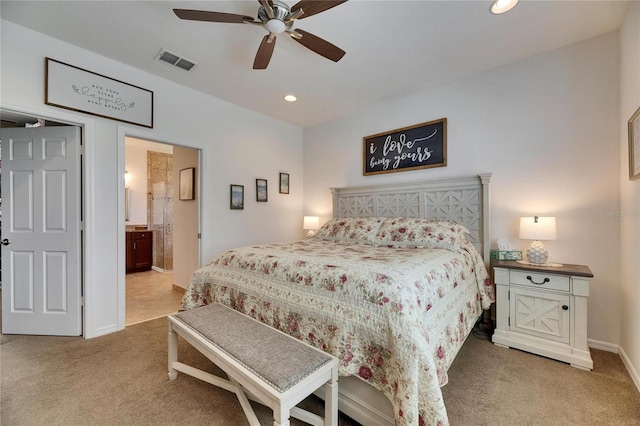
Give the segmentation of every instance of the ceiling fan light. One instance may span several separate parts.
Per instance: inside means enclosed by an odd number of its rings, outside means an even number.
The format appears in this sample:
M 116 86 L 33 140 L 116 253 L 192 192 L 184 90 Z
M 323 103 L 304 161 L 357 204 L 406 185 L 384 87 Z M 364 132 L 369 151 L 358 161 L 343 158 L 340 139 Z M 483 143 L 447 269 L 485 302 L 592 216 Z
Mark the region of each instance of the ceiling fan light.
M 284 98 L 285 101 L 289 102 L 293 102 L 297 101 L 297 97 L 294 95 L 293 95 L 289 94 L 291 95 L 286 95 Z
M 519 0 L 495 0 L 491 8 L 491 13 L 496 14 L 501 14 L 505 13 L 514 8 L 517 4 Z
M 265 27 L 268 31 L 272 33 L 279 34 L 283 33 L 286 29 L 286 25 L 284 22 L 277 19 L 270 19 L 270 20 L 266 22 Z

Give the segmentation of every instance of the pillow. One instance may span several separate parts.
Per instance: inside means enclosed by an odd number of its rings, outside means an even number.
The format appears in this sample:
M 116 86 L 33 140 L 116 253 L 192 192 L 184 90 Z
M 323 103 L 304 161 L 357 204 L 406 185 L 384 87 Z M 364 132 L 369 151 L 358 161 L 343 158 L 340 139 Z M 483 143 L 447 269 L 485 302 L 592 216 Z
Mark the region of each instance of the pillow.
M 449 221 L 440 221 L 436 219 L 402 218 L 388 218 L 382 225 L 379 230 L 375 240 L 375 245 L 395 247 L 414 248 L 439 248 L 454 251 L 458 251 L 469 233 L 467 228 L 459 224 Z
M 324 224 L 316 233 L 313 237 L 327 241 L 338 242 L 373 245 L 379 229 L 385 218 L 374 217 L 370 218 L 339 218 L 333 219 Z

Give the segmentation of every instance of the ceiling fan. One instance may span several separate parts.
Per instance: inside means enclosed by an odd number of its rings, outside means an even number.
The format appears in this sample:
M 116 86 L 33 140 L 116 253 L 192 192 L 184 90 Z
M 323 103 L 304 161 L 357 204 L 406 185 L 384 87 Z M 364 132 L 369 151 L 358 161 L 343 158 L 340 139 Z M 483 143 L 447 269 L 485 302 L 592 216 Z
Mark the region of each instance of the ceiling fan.
M 257 15 L 258 20 L 254 20 L 251 16 L 219 12 L 183 9 L 173 9 L 174 13 L 181 19 L 198 21 L 228 23 L 251 24 L 263 26 L 269 33 L 263 39 L 258 49 L 252 69 L 266 69 L 273 53 L 277 35 L 286 32 L 297 42 L 318 54 L 337 63 L 344 56 L 346 52 L 323 39 L 300 29 L 292 29 L 293 24 L 296 19 L 303 19 L 322 12 L 346 2 L 348 0 L 333 0 L 329 1 L 315 0 L 303 0 L 290 7 L 279 0 L 258 0 L 260 4 Z

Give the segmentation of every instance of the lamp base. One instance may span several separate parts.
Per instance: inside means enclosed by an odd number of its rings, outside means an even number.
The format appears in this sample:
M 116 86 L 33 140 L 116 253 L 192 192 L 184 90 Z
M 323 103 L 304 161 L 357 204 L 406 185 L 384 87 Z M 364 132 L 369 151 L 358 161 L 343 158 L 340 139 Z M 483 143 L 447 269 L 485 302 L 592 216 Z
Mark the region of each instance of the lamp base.
M 316 231 L 314 230 L 309 230 L 306 236 L 306 238 L 311 238 L 315 235 Z
M 532 242 L 530 247 L 526 250 L 527 259 L 530 263 L 535 264 L 545 264 L 548 259 L 548 253 L 546 249 L 540 241 L 536 240 Z

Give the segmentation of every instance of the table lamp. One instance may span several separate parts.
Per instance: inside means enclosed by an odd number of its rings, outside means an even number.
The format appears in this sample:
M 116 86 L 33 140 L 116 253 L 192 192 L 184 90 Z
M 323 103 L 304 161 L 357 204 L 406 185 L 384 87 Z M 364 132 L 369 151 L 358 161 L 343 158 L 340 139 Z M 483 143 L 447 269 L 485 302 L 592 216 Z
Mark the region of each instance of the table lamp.
M 556 240 L 556 217 L 541 217 L 535 216 L 533 217 L 520 217 L 520 224 L 519 238 L 534 240 L 526 253 L 527 257 L 527 261 L 518 261 L 521 263 L 533 265 L 546 266 L 563 266 L 559 264 L 548 263 L 548 253 L 541 240 Z
M 314 232 L 320 228 L 319 223 L 319 217 L 315 216 L 304 216 L 303 223 L 303 228 L 304 230 L 308 230 L 307 237 L 308 238 L 312 237 L 312 236 L 316 233 Z

